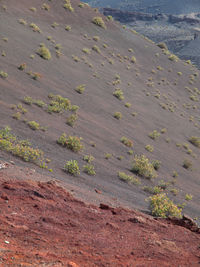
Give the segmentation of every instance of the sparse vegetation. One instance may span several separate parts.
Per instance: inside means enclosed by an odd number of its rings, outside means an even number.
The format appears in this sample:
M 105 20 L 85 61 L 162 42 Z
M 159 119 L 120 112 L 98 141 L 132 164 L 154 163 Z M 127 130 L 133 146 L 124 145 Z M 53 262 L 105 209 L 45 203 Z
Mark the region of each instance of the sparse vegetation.
M 27 22 L 23 19 L 19 19 L 18 22 L 23 25 L 27 25 Z
M 132 147 L 133 145 L 133 141 L 132 141 L 126 137 L 124 135 L 120 140 L 124 145 L 128 147 Z
M 83 171 L 87 174 L 92 176 L 96 175 L 96 173 L 93 165 L 89 164 L 83 166 Z
M 186 159 L 185 159 L 183 163 L 183 167 L 186 169 L 191 169 L 192 167 L 192 162 L 190 160 Z
M 68 160 L 64 166 L 64 171 L 74 176 L 78 175 L 80 174 L 80 170 L 78 164 L 79 163 L 75 160 L 70 160 L 69 162 Z
M 70 25 L 66 25 L 65 28 L 66 31 L 71 31 L 71 26 Z
M 162 49 L 168 50 L 168 49 L 167 45 L 163 42 L 159 43 L 156 45 Z
M 135 56 L 132 56 L 131 58 L 131 62 L 134 63 L 136 63 L 136 59 Z
M 102 18 L 103 17 L 94 17 L 92 20 L 93 23 L 98 26 L 104 29 L 106 29 L 106 27 L 105 23 Z
M 73 114 L 69 116 L 66 121 L 66 124 L 72 127 L 74 127 L 76 121 L 78 117 L 77 114 Z
M 0 71 L 0 78 L 5 79 L 9 76 L 8 75 L 6 72 L 2 71 Z
M 185 197 L 186 202 L 187 201 L 191 201 L 193 197 L 191 194 L 186 194 Z
M 122 116 L 121 112 L 115 112 L 114 114 L 114 118 L 118 119 L 119 121 L 122 117 Z
M 76 92 L 80 94 L 82 94 L 85 90 L 85 86 L 87 85 L 84 84 L 80 84 L 82 85 L 77 86 L 75 89 Z
M 158 138 L 160 135 L 160 133 L 156 130 L 152 131 L 154 132 L 149 133 L 149 137 L 154 140 Z
M 130 108 L 131 107 L 131 103 L 127 102 L 126 104 L 125 102 L 125 107 Z
M 152 164 L 149 160 L 145 155 L 141 155 L 141 156 L 136 155 L 134 158 L 133 165 L 131 170 L 135 173 L 148 179 L 155 178 L 157 176 L 155 172 L 155 170 Z
M 137 177 L 132 176 L 134 175 L 129 175 L 123 172 L 118 172 L 118 176 L 120 180 L 130 183 L 137 185 L 141 184 L 141 182 L 139 178 Z
M 26 124 L 33 130 L 39 130 L 40 128 L 40 127 L 39 123 L 38 123 L 34 121 L 30 121 Z
M 123 91 L 120 89 L 116 89 L 113 93 L 114 96 L 120 100 L 123 100 L 124 98 Z
M 160 168 L 161 162 L 158 160 L 153 160 L 152 163 L 153 166 L 156 171 Z
M 51 100 L 50 105 L 49 103 L 47 111 L 50 113 L 54 112 L 55 113 L 60 113 L 66 110 L 70 109 L 71 105 L 71 103 L 69 99 L 67 98 L 61 97 L 63 96 L 50 94 L 48 96 Z
M 199 148 L 200 148 L 200 137 L 192 136 L 193 137 L 189 138 L 189 142 L 193 144 L 195 146 Z
M 173 54 L 172 54 L 167 58 L 170 60 L 174 62 L 177 62 L 179 58 L 177 56 Z
M 48 48 L 44 45 L 43 45 L 37 50 L 37 54 L 41 57 L 46 60 L 50 60 L 51 58 L 51 54 Z
M 166 218 L 170 216 L 180 218 L 182 217 L 181 211 L 182 213 L 182 209 L 177 207 L 173 202 L 173 201 L 169 199 L 165 193 L 160 193 L 162 194 L 159 194 L 149 197 L 150 207 L 151 212 L 153 216 L 159 217 Z
M 94 157 L 91 155 L 84 155 L 83 158 L 83 160 L 89 163 L 92 163 L 90 162 L 94 161 Z
M 144 186 L 143 189 L 144 191 L 150 194 L 157 195 L 155 194 L 160 194 L 163 190 L 161 187 L 157 186 L 152 187 L 148 186 Z
M 111 158 L 112 158 L 113 155 L 110 153 L 106 153 L 105 155 L 105 159 L 107 159 L 107 160 Z
M 154 147 L 150 145 L 146 145 L 145 148 L 147 151 L 152 152 L 154 151 Z
M 32 23 L 28 26 L 30 26 L 30 29 L 31 27 L 33 31 L 36 32 L 41 33 L 41 30 L 40 29 L 36 24 Z
M 72 7 L 71 2 L 70 0 L 65 0 L 65 3 L 63 7 L 69 11 L 72 12 L 74 12 L 74 8 Z
M 100 48 L 96 45 L 95 44 L 92 48 L 92 50 L 100 54 L 101 52 Z
M 50 6 L 48 4 L 44 3 L 42 6 L 42 9 L 48 11 L 50 10 Z
M 84 147 L 82 143 L 81 144 L 82 139 L 81 137 L 73 136 L 68 136 L 68 138 L 64 132 L 59 138 L 57 141 L 57 143 L 64 147 L 66 147 L 74 152 L 78 152 L 82 150 L 83 150 Z
M 0 149 L 8 152 L 15 156 L 16 156 L 27 162 L 32 162 L 39 165 L 44 159 L 44 154 L 42 150 L 35 148 L 31 147 L 31 143 L 26 140 L 18 140 L 17 137 L 12 134 L 11 133 L 11 128 L 7 127 L 6 127 L 0 130 Z
M 23 71 L 26 67 L 26 63 L 23 63 L 19 65 L 18 68 L 19 70 Z

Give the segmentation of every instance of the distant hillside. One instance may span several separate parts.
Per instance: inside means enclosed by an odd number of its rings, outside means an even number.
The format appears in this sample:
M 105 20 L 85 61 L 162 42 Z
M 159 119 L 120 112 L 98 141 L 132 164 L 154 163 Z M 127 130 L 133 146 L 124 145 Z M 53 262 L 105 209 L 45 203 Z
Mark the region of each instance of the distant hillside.
M 89 3 L 93 6 L 103 7 L 107 7 L 120 9 L 126 11 L 136 11 L 155 14 L 161 13 L 172 14 L 186 14 L 194 12 L 200 12 L 200 7 L 199 0 L 175 0 L 177 1 L 169 0 L 86 0 L 84 1 Z

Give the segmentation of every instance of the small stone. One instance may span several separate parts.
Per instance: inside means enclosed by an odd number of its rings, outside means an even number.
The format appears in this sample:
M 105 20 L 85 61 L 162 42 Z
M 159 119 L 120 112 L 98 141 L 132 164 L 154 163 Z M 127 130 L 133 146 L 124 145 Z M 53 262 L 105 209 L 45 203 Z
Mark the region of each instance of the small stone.
M 67 267 L 78 267 L 80 266 L 75 263 L 70 261 L 70 263 L 69 261 Z
M 95 188 L 95 192 L 99 194 L 103 194 L 102 193 L 100 190 L 96 189 Z
M 11 243 L 9 241 L 5 240 L 5 243 L 7 244 Z

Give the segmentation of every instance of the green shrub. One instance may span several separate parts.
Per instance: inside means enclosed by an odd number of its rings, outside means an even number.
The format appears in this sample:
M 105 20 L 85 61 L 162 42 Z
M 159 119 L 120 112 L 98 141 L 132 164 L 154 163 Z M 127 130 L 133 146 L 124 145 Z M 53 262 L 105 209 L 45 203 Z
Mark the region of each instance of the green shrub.
M 19 65 L 18 68 L 19 70 L 23 71 L 26 67 L 26 63 L 23 63 Z
M 175 197 L 179 192 L 179 190 L 175 188 L 171 188 L 173 189 L 170 189 L 170 191 Z
M 80 174 L 80 170 L 78 164 L 79 163 L 75 160 L 70 160 L 69 162 L 68 160 L 64 166 L 64 171 L 74 176 L 78 175 Z
M 177 56 L 173 54 L 172 54 L 167 58 L 170 60 L 174 62 L 177 62 L 179 58 Z
M 134 151 L 133 150 L 129 150 L 127 153 L 130 155 L 133 155 Z
M 27 113 L 27 109 L 26 109 L 21 105 L 23 104 L 18 104 L 17 107 L 23 114 Z
M 74 8 L 72 7 L 71 2 L 70 0 L 65 0 L 66 3 L 65 3 L 63 7 L 71 12 L 74 12 Z
M 134 63 L 136 63 L 136 59 L 133 55 L 131 58 L 131 62 Z
M 85 85 L 83 84 L 80 85 L 75 88 L 75 91 L 79 93 L 80 94 L 82 94 L 85 90 Z
M 35 12 L 38 10 L 34 7 L 32 7 L 28 9 L 31 10 L 29 11 Z
M 51 10 L 50 9 L 50 6 L 48 4 L 44 3 L 42 6 L 42 10 L 43 9 L 47 11 Z
M 192 167 L 192 162 L 189 160 L 185 159 L 183 163 L 183 167 L 186 169 L 191 169 Z
M 185 200 L 188 201 L 192 200 L 193 196 L 190 194 L 186 194 L 185 196 Z
M 133 145 L 133 141 L 132 141 L 126 137 L 123 136 L 120 140 L 124 145 L 128 147 L 132 147 Z
M 60 25 L 56 22 L 55 21 L 52 25 L 51 23 L 51 27 L 54 28 L 58 27 Z
M 29 142 L 26 140 L 18 140 L 12 133 L 11 135 L 11 130 L 9 127 L 5 127 L 5 128 L 0 130 L 0 149 L 8 152 L 15 156 L 16 156 L 27 162 L 32 162 L 36 164 L 40 164 L 44 159 L 44 154 L 42 150 L 38 149 L 32 148 L 30 142 Z
M 119 121 L 122 117 L 122 116 L 121 112 L 115 112 L 114 114 L 114 118 L 118 119 Z
M 92 176 L 96 175 L 96 173 L 93 165 L 89 164 L 83 166 L 83 171 L 87 174 Z
M 94 24 L 102 28 L 106 29 L 106 27 L 105 23 L 102 18 L 103 17 L 94 17 L 92 21 Z
M 67 139 L 67 135 L 64 133 L 58 138 L 57 143 L 63 146 L 66 146 Z
M 150 145 L 146 145 L 145 148 L 147 151 L 152 152 L 154 151 L 154 147 Z
M 155 130 L 148 135 L 151 139 L 155 140 L 156 139 L 160 136 L 160 133 L 156 130 Z
M 27 123 L 29 127 L 33 130 L 39 130 L 40 128 L 40 127 L 39 123 L 38 123 L 34 121 L 30 121 Z
M 41 57 L 46 60 L 50 60 L 51 58 L 51 54 L 48 48 L 44 45 L 42 46 L 37 50 L 37 54 Z
M 61 97 L 63 96 L 50 94 L 48 96 L 51 100 L 50 104 L 48 106 L 48 110 L 46 110 L 50 113 L 54 112 L 55 113 L 60 113 L 71 108 L 71 103 L 69 99 L 67 98 Z
M 95 158 L 91 155 L 84 155 L 83 158 L 83 160 L 89 163 L 91 163 L 94 159 Z
M 100 48 L 96 45 L 95 44 L 92 48 L 92 50 L 100 54 L 101 52 Z
M 57 141 L 57 143 L 65 147 L 66 147 L 74 152 L 78 152 L 82 150 L 84 147 L 82 143 L 81 142 L 82 138 L 80 136 L 80 138 L 76 136 L 68 136 L 68 138 L 64 132 L 59 138 Z
M 73 114 L 67 118 L 66 123 L 68 125 L 72 127 L 74 126 L 76 121 L 78 117 L 77 114 Z
M 200 137 L 192 136 L 193 137 L 189 138 L 189 142 L 190 142 L 195 146 L 199 148 L 200 148 Z
M 105 159 L 107 159 L 107 160 L 111 158 L 112 156 L 112 154 L 110 153 L 106 153 L 105 155 Z
M 161 163 L 162 162 L 158 160 L 154 160 L 152 161 L 152 165 L 156 171 L 157 170 L 160 168 Z
M 182 209 L 178 208 L 173 202 L 173 201 L 169 199 L 165 193 L 160 193 L 162 194 L 159 194 L 149 197 L 150 209 L 153 216 L 159 217 L 166 218 L 170 216 L 180 218 L 182 217 L 181 211 L 182 213 Z
M 101 39 L 100 38 L 99 36 L 93 36 L 93 40 L 97 42 Z
M 124 99 L 123 92 L 121 89 L 117 89 L 113 92 L 113 96 L 114 96 L 120 100 L 123 100 Z
M 86 54 L 90 54 L 91 52 L 92 51 L 88 48 L 83 48 L 82 51 Z
M 34 100 L 34 104 L 39 107 L 43 107 L 46 106 L 45 102 L 44 102 L 41 100 Z
M 141 156 L 136 155 L 134 158 L 133 165 L 131 170 L 135 173 L 148 179 L 155 178 L 157 176 L 155 172 L 155 170 L 152 164 L 149 160 L 145 155 L 141 155 Z
M 0 78 L 5 79 L 9 76 L 8 75 L 6 72 L 2 71 L 0 71 Z
M 22 113 L 18 112 L 14 114 L 13 113 L 12 118 L 13 118 L 17 120 L 20 120 L 21 116 L 21 114 Z
M 131 103 L 127 103 L 129 102 L 125 103 L 125 107 L 130 108 L 131 107 Z
M 135 177 L 132 175 L 127 175 L 126 173 L 122 172 L 118 172 L 118 176 L 120 180 L 130 183 L 137 185 L 141 183 L 139 179 L 140 178 Z
M 163 42 L 159 43 L 156 45 L 162 49 L 168 50 L 168 49 L 167 45 Z
M 70 109 L 72 112 L 77 112 L 79 110 L 79 106 L 75 105 L 72 105 Z
M 71 30 L 71 26 L 70 25 L 66 25 L 65 28 L 66 31 L 70 31 Z
M 66 143 L 66 147 L 74 152 L 78 152 L 82 150 L 83 150 L 84 147 L 82 143 L 81 142 L 82 138 L 81 137 L 73 136 L 69 136 L 68 138 L 67 136 Z
M 31 27 L 34 32 L 38 32 L 41 33 L 41 30 L 40 29 L 36 24 L 32 23 L 28 26 L 30 26 L 30 29 Z
M 87 4 L 81 2 L 81 4 L 80 2 L 78 6 L 81 8 L 84 8 L 86 5 Z
M 145 192 L 152 194 L 155 194 L 153 195 L 161 193 L 163 190 L 161 187 L 157 186 L 152 187 L 148 186 L 144 186 L 143 189 Z
M 109 21 L 113 21 L 113 17 L 110 15 L 108 15 L 107 18 Z
M 178 174 L 177 171 L 173 171 L 172 177 L 176 178 L 177 176 L 178 178 Z

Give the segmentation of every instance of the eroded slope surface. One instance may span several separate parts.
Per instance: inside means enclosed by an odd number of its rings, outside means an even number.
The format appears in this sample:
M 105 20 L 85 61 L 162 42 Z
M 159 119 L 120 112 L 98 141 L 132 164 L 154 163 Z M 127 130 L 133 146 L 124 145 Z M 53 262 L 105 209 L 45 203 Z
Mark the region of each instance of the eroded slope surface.
M 198 233 L 192 232 L 188 229 L 174 224 L 170 221 L 159 221 L 141 213 L 120 208 L 110 208 L 109 206 L 102 204 L 98 207 L 93 205 L 87 205 L 82 202 L 75 199 L 61 187 L 57 186 L 55 182 L 41 182 L 10 180 L 5 171 L 0 173 L 0 207 L 1 211 L 0 218 L 0 262 L 1 266 L 66 266 L 71 267 L 114 266 L 155 266 L 199 266 L 200 248 L 199 250 L 200 237 Z

